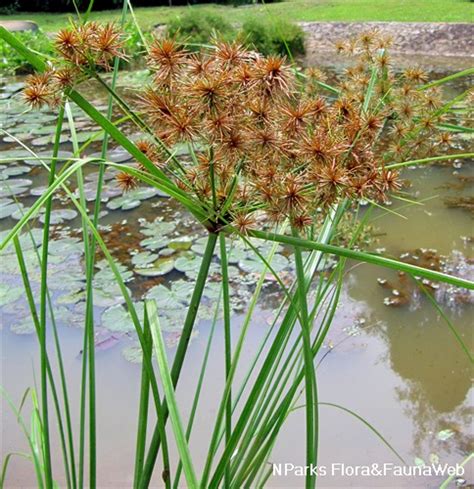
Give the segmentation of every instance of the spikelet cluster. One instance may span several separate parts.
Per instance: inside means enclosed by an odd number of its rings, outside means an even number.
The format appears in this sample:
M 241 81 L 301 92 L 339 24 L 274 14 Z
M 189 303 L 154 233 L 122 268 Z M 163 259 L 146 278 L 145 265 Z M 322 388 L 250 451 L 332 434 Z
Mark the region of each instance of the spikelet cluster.
M 170 147 L 184 142 L 193 147 L 197 157 L 186 163 L 176 183 L 200 200 L 213 205 L 217 214 L 225 209 L 224 219 L 243 231 L 255 225 L 257 213 L 264 212 L 273 223 L 289 219 L 295 227 L 304 228 L 313 224 L 316 213 L 345 198 L 363 198 L 383 201 L 389 192 L 399 189 L 398 173 L 384 169 L 383 160 L 374 153 L 375 142 L 379 136 L 387 111 L 364 110 L 355 89 L 345 90 L 334 102 L 323 98 L 312 82 L 320 74 L 314 69 L 305 74 L 298 73 L 283 57 L 264 57 L 246 50 L 238 43 L 215 42 L 213 46 L 198 53 L 190 53 L 173 39 L 159 39 L 153 43 L 147 60 L 154 80 L 139 96 L 140 108 L 156 137 Z
M 130 103 L 148 127 L 148 138 L 138 142 L 137 146 L 153 163 L 167 172 L 181 188 L 212 211 L 214 227 L 231 224 L 243 233 L 255 226 L 263 214 L 274 224 L 288 219 L 296 228 L 305 229 L 314 224 L 316 217 L 343 199 L 384 201 L 401 187 L 398 172 L 386 168 L 386 163 L 408 158 L 413 152 L 430 154 L 435 147 L 449 150 L 451 138 L 436 129 L 444 120 L 441 93 L 435 88 L 419 90 L 428 78 L 419 68 L 408 69 L 398 75 L 394 74 L 387 50 L 392 42 L 373 31 L 337 45 L 337 51 L 356 60 L 345 72 L 334 93 L 323 97 L 324 76 L 316 67 L 301 71 L 279 56 L 265 57 L 247 49 L 237 42 L 216 42 L 197 53 L 188 51 L 174 39 L 155 39 L 149 49 L 147 64 L 150 71 L 150 84 L 139 91 Z M 56 102 L 59 86 L 68 87 L 79 75 L 86 77 L 99 68 L 106 70 L 115 56 L 124 58 L 123 35 L 111 24 L 101 25 L 90 23 L 59 32 L 55 45 L 63 60 L 62 67 L 31 77 L 23 95 L 34 107 Z M 193 156 L 179 161 L 169 153 L 177 145 L 186 145 Z M 122 172 L 117 179 L 125 192 L 138 184 L 136 178 Z
M 40 108 L 45 105 L 54 106 L 59 103 L 64 90 L 90 77 L 98 71 L 109 70 L 115 58 L 127 59 L 124 48 L 126 37 L 114 23 L 107 23 L 87 22 L 82 24 L 72 23 L 69 28 L 60 30 L 55 37 L 54 46 L 58 56 L 54 66 L 50 65 L 47 71 L 41 74 L 36 74 L 27 78 L 26 87 L 23 93 L 25 101 L 35 108 Z

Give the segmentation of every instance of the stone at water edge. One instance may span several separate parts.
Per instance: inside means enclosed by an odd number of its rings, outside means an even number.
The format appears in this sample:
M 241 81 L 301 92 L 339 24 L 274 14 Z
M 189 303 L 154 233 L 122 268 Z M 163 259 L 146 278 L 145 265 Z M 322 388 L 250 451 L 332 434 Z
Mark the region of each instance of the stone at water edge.
M 7 30 L 11 32 L 30 31 L 38 31 L 39 27 L 35 22 L 31 21 L 26 21 L 15 20 L 11 21 L 0 21 L 0 26 L 4 27 Z

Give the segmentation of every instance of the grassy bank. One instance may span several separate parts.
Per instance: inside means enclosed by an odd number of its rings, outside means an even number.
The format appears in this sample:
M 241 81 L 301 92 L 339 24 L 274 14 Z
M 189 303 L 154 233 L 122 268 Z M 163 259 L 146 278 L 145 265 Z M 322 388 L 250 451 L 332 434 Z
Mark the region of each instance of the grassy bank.
M 279 16 L 287 20 L 300 21 L 379 21 L 428 22 L 472 22 L 474 18 L 474 4 L 466 0 L 382 0 L 315 0 L 292 0 L 274 4 L 239 7 L 208 5 L 190 7 L 197 9 L 203 8 L 225 15 L 231 22 L 242 22 L 250 18 L 266 15 Z M 160 23 L 165 23 L 171 18 L 183 12 L 187 7 L 149 7 L 136 9 L 136 16 L 142 27 L 147 28 Z M 34 13 L 24 13 L 5 16 L 0 16 L 0 20 L 32 20 L 38 23 L 40 27 L 47 31 L 56 31 L 65 25 L 68 20 L 68 14 Z M 93 12 L 91 18 L 98 21 L 119 19 L 120 10 L 113 11 Z

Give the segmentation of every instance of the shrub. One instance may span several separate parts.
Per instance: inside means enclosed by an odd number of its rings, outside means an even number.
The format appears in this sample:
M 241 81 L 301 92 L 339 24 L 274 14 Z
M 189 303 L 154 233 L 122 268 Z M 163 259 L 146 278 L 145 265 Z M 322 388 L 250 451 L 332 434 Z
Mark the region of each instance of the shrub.
M 0 15 L 9 15 L 13 14 L 18 10 L 19 6 L 18 1 L 16 0 L 7 1 L 7 2 L 0 5 Z
M 242 35 L 246 45 L 255 49 L 264 55 L 277 54 L 286 55 L 289 50 L 292 55 L 300 55 L 305 53 L 304 41 L 305 37 L 304 31 L 296 24 L 282 20 L 273 21 L 254 19 L 250 19 L 243 24 L 242 29 Z
M 191 9 L 182 15 L 175 18 L 168 23 L 167 28 L 168 35 L 175 37 L 190 44 L 208 44 L 211 38 L 215 35 L 226 40 L 229 40 L 236 36 L 234 27 L 221 16 L 211 12 Z M 199 50 L 198 46 L 192 46 L 189 48 Z

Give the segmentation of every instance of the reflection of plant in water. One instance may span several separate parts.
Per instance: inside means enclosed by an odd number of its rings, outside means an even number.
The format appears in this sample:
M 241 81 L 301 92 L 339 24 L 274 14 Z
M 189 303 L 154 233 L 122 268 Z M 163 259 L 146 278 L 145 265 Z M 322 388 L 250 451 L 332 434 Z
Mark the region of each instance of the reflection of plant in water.
M 431 307 L 425 297 L 423 307 L 417 312 L 408 312 L 398 308 L 385 315 L 383 322 L 379 327 L 366 329 L 370 334 L 374 334 L 385 342 L 387 348 L 386 359 L 394 373 L 400 376 L 400 383 L 394 391 L 404 407 L 404 411 L 413 421 L 413 456 L 428 459 L 428 454 L 434 453 L 442 457 L 443 453 L 454 451 L 464 454 L 470 451 L 469 446 L 474 441 L 469 429 L 472 410 L 468 403 L 471 386 L 470 376 L 472 363 L 457 345 L 453 343 L 449 331 L 443 323 L 443 319 L 437 315 L 437 311 Z M 466 340 L 470 338 L 470 323 L 457 324 L 458 331 Z M 444 440 L 442 430 L 452 430 L 453 434 Z
M 95 329 L 93 309 L 97 281 L 113 278 L 124 300 L 108 308 L 102 321 L 120 332 L 123 317 L 130 321 L 124 329 L 136 331 L 143 357 L 142 380 L 134 487 L 148 487 L 160 452 L 165 486 L 179 485 L 181 469 L 189 487 L 239 487 L 265 484 L 271 473 L 267 464 L 278 435 L 298 399 L 301 383 L 305 385 L 306 464 L 317 463 L 319 420 L 317 387 L 313 361 L 329 330 L 338 303 L 346 258 L 374 263 L 429 279 L 472 288 L 471 282 L 432 270 L 352 249 L 368 214 L 358 223 L 355 217 L 346 248 L 331 245 L 344 214 L 361 199 L 374 203 L 385 201 L 391 192 L 400 190 L 398 168 L 412 162 L 394 163 L 415 152 L 430 154 L 434 148 L 450 149 L 450 137 L 438 134 L 452 105 L 443 102 L 438 88 L 424 84 L 425 76 L 419 69 L 406 70 L 399 79 L 392 74 L 387 50 L 388 41 L 370 32 L 342 47 L 359 60 L 338 87 L 331 87 L 316 79 L 317 71 L 301 72 L 279 57 L 264 57 L 244 49 L 239 44 L 218 42 L 193 54 L 171 39 L 155 39 L 149 49 L 150 86 L 138 92 L 138 103 L 123 100 L 102 77 L 101 73 L 126 56 L 122 32 L 114 24 L 76 23 L 56 36 L 57 60 L 48 66 L 0 27 L 0 35 L 25 55 L 41 72 L 29 77 L 23 96 L 32 107 L 58 106 L 59 112 L 48 188 L 5 237 L 2 248 L 13 240 L 41 348 L 41 375 L 45 486 L 52 486 L 47 393 L 54 384 L 46 344 L 47 268 L 52 195 L 60 187 L 80 212 L 84 239 L 85 283 L 85 324 L 81 408 L 81 427 L 77 473 L 78 487 L 84 483 L 85 431 L 89 432 L 89 483 L 96 485 Z M 207 231 L 205 242 L 163 241 L 170 223 L 147 222 L 140 244 L 149 254 L 131 258 L 136 273 L 159 276 L 175 268 L 196 282 L 175 282 L 168 288 L 159 283 L 149 290 L 146 303 L 134 303 L 126 284 L 132 273 L 115 263 L 98 229 L 102 186 L 106 167 L 119 168 L 118 182 L 129 194 L 109 202 L 108 208 L 132 208 L 145 190 L 137 188 L 139 182 L 165 193 L 183 205 Z M 226 384 L 216 417 L 203 471 L 198 481 L 187 441 L 191 433 L 194 410 L 185 434 L 174 395 L 196 319 L 206 308 L 206 293 L 217 307 L 222 296 Z M 272 327 L 239 389 L 235 376 L 246 333 L 268 269 L 284 293 Z M 65 99 L 74 101 L 136 160 L 136 165 L 108 162 L 106 137 L 99 157 L 81 158 L 73 115 Z M 18 234 L 45 203 L 46 207 L 40 273 L 40 302 L 38 315 Z M 232 342 L 230 317 L 234 304 L 229 283 L 240 280 L 232 262 L 234 245 L 241 271 L 256 271 L 258 260 L 245 254 L 250 248 L 265 265 L 247 300 L 246 313 L 237 342 Z M 88 77 L 96 80 L 112 95 L 106 118 L 74 90 Z M 158 319 L 172 321 L 167 311 L 175 310 L 182 330 L 171 370 L 167 364 Z M 92 218 L 88 214 L 81 170 L 88 164 L 99 166 L 96 202 Z M 55 172 L 64 116 L 69 121 L 76 158 Z M 134 144 L 111 121 L 113 99 L 145 137 Z M 73 432 L 62 430 L 62 445 L 69 485 L 76 486 Z M 288 257 L 278 252 L 277 242 L 293 247 L 290 257 L 297 279 L 288 287 L 277 273 L 288 267 Z M 178 473 L 172 473 L 168 450 L 169 432 L 164 428 L 169 415 L 179 455 Z M 157 418 L 151 441 L 147 438 L 149 400 L 154 406 Z M 328 252 L 342 258 L 326 276 L 315 274 L 326 267 Z M 69 191 L 68 178 L 78 177 L 78 199 Z M 106 260 L 97 264 L 101 270 L 94 275 L 96 243 Z M 185 144 L 189 158 L 178 158 L 177 148 Z M 315 487 L 315 477 L 308 471 L 306 487 Z M 85 423 L 86 387 L 88 391 L 89 426 Z M 152 357 L 153 346 L 158 360 L 159 378 Z M 219 240 L 219 262 L 212 259 Z M 67 395 L 64 391 L 66 419 L 68 415 Z M 220 274 L 221 284 L 211 280 Z M 58 423 L 64 420 L 58 408 Z M 288 224 L 292 235 L 284 234 Z
M 462 404 L 456 404 L 445 410 L 450 414 L 445 414 L 432 405 L 426 393 L 424 384 L 417 381 L 404 379 L 404 386 L 396 388 L 396 394 L 399 400 L 404 403 L 404 411 L 412 420 L 414 425 L 413 436 L 413 456 L 420 456 L 427 459 L 426 454 L 437 454 L 441 459 L 445 454 L 454 452 L 461 455 L 467 455 L 471 453 L 474 442 L 474 435 L 461 427 L 469 427 L 474 413 L 472 407 Z

